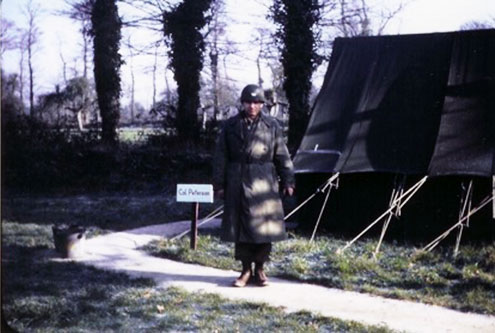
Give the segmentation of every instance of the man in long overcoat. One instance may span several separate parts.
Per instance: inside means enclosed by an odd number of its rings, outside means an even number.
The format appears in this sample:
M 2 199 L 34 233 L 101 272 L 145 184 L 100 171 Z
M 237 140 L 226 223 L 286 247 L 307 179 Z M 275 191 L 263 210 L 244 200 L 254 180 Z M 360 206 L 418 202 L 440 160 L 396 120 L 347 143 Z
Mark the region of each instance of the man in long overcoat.
M 242 112 L 226 120 L 217 142 L 214 164 L 214 182 L 215 190 L 219 195 L 224 197 L 225 205 L 222 223 L 222 240 L 235 243 L 235 258 L 243 263 L 240 277 L 234 281 L 234 286 L 243 287 L 253 278 L 258 285 L 264 286 L 269 283 L 262 266 L 269 258 L 272 242 L 281 241 L 287 238 L 284 221 L 284 214 L 279 189 L 280 183 L 284 195 L 292 195 L 294 191 L 294 181 L 293 166 L 283 136 L 282 129 L 275 119 L 261 112 L 264 101 L 263 89 L 255 85 L 247 85 L 241 93 Z M 254 262 L 255 266 L 254 272 L 252 267 Z

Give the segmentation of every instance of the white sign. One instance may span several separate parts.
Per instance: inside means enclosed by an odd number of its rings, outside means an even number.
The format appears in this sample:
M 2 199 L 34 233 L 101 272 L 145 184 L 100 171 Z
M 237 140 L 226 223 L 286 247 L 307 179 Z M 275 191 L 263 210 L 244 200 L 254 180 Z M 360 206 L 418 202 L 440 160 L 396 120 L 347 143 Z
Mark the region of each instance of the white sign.
M 213 203 L 213 186 L 210 184 L 177 184 L 177 202 L 190 202 L 209 203 Z

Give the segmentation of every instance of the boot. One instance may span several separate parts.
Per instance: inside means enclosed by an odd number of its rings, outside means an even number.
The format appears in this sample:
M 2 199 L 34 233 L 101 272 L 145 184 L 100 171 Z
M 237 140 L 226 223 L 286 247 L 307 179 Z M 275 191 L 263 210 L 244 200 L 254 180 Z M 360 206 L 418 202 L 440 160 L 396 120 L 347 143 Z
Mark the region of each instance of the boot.
M 251 263 L 246 262 L 242 262 L 242 271 L 240 276 L 233 282 L 233 286 L 241 288 L 246 286 L 251 278 L 252 274 L 252 270 Z
M 263 287 L 268 285 L 268 279 L 264 271 L 263 266 L 264 263 L 262 262 L 257 262 L 255 266 L 255 280 L 257 285 Z

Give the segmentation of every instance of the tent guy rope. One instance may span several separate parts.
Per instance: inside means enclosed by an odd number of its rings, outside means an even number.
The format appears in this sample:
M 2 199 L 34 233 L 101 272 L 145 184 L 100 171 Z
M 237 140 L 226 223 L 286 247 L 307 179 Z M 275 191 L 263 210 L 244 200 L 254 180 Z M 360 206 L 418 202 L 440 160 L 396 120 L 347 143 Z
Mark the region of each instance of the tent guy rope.
M 366 228 L 359 234 L 355 238 L 348 242 L 345 246 L 338 249 L 337 252 L 339 254 L 343 252 L 355 242 L 363 235 L 383 218 L 392 212 L 398 205 L 398 209 L 400 209 L 408 202 L 427 180 L 428 176 L 424 176 L 424 177 L 403 194 L 397 198 L 392 203 L 391 207 L 381 215 Z M 403 199 L 404 201 L 400 203 Z
M 422 251 L 426 251 L 429 252 L 435 248 L 440 242 L 442 240 L 453 230 L 463 223 L 466 220 L 480 210 L 494 199 L 493 195 L 489 196 L 487 196 L 478 206 L 470 211 L 461 219 L 450 228 L 443 233 L 423 248 Z
M 223 214 L 224 210 L 223 211 L 224 205 L 222 205 L 218 207 L 204 218 L 199 224 L 198 222 L 198 227 L 206 223 Z M 172 238 L 170 239 L 172 240 L 179 239 L 191 232 L 191 228 L 189 228 L 189 229 L 183 232 Z
M 303 202 L 299 205 L 291 212 L 285 216 L 284 220 L 286 220 L 311 200 L 319 193 L 324 193 L 329 186 L 333 186 L 337 187 L 337 185 L 332 183 L 336 180 L 337 180 L 340 174 L 340 173 L 337 172 L 326 181 L 312 194 Z
M 326 195 L 321 209 L 316 223 L 311 237 L 309 242 L 313 242 L 316 232 L 320 222 L 322 216 L 327 203 L 329 197 L 331 192 L 331 190 L 334 186 L 337 187 L 331 181 L 330 183 L 330 187 L 329 187 Z

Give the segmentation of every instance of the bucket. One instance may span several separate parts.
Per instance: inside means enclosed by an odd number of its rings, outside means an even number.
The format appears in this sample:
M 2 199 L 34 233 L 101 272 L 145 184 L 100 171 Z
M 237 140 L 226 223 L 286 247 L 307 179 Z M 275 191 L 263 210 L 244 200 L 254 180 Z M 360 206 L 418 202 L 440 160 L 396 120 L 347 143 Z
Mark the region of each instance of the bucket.
M 54 239 L 55 250 L 64 258 L 75 258 L 81 255 L 83 251 L 83 247 L 85 238 L 86 229 L 82 227 L 74 225 L 68 226 L 63 225 L 61 226 L 52 226 L 53 235 Z

